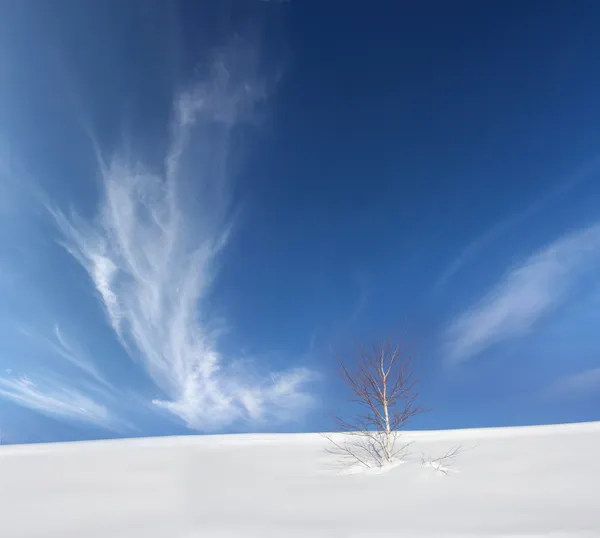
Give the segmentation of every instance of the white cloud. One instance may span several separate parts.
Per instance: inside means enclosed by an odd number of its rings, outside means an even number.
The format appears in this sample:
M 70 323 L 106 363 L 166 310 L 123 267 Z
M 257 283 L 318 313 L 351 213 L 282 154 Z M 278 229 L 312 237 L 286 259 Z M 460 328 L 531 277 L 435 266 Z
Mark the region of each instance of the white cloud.
M 40 377 L 36 383 L 26 376 L 17 377 L 0 378 L 0 396 L 46 415 L 58 418 L 78 421 L 114 429 L 117 423 L 106 407 L 78 391 L 58 385 L 55 381 Z
M 238 420 L 259 420 L 267 416 L 280 417 L 306 407 L 312 399 L 302 390 L 312 374 L 302 369 L 268 375 L 258 380 L 236 373 L 236 361 L 222 357 L 217 348 L 217 328 L 209 310 L 207 301 L 217 270 L 216 262 L 230 235 L 229 204 L 231 163 L 230 139 L 237 124 L 249 118 L 254 105 L 266 97 L 266 84 L 255 76 L 256 60 L 251 49 L 240 43 L 241 49 L 230 48 L 219 55 L 207 80 L 179 96 L 174 105 L 170 148 L 165 156 L 163 172 L 152 171 L 135 159 L 118 156 L 98 164 L 103 182 L 103 198 L 98 218 L 90 224 L 77 217 L 68 218 L 58 211 L 52 211 L 64 235 L 66 248 L 87 271 L 103 304 L 110 324 L 132 359 L 139 361 L 165 396 L 154 403 L 180 417 L 191 429 L 217 429 Z M 197 204 L 191 204 L 190 186 L 199 194 Z
M 441 287 L 456 275 L 465 264 L 475 256 L 481 249 L 501 236 L 509 230 L 526 219 L 535 210 L 529 209 L 519 214 L 512 216 L 499 222 L 483 234 L 466 246 L 446 269 L 435 284 L 435 288 Z
M 116 416 L 102 403 L 89 395 L 92 393 L 106 402 L 115 403 L 115 394 L 113 388 L 99 371 L 89 356 L 74 342 L 68 340 L 57 324 L 53 332 L 53 337 L 46 337 L 27 330 L 18 330 L 40 349 L 46 358 L 53 355 L 62 359 L 75 370 L 68 371 L 56 364 L 51 364 L 52 375 L 43 374 L 39 372 L 32 377 L 14 373 L 12 368 L 4 368 L 4 375 L 0 377 L 0 397 L 7 399 L 46 415 L 65 420 L 72 420 L 97 425 L 119 432 L 131 430 L 132 426 Z M 40 367 L 45 361 L 40 360 L 40 355 L 36 352 L 36 359 Z M 51 370 L 46 366 L 43 370 Z
M 66 336 L 60 328 L 58 324 L 55 324 L 53 332 L 53 338 L 50 338 L 36 334 L 28 330 L 20 330 L 20 332 L 41 348 L 65 360 L 70 364 L 88 376 L 94 381 L 103 385 L 109 388 L 109 383 L 99 371 L 94 362 L 84 350 L 74 342 L 68 340 Z
M 595 266 L 599 259 L 600 249 L 600 223 L 590 227 L 565 236 L 534 254 L 508 272 L 504 278 L 488 293 L 479 301 L 460 316 L 446 331 L 447 360 L 456 363 L 469 359 L 491 346 L 503 340 L 520 336 L 530 330 L 543 316 L 559 304 L 578 277 Z
M 553 394 L 578 395 L 584 394 L 596 391 L 600 393 L 600 368 L 594 368 L 566 377 L 557 384 L 552 391 Z
M 515 228 L 575 187 L 595 177 L 600 167 L 600 157 L 596 157 L 585 163 L 566 179 L 553 187 L 523 210 L 504 219 L 496 224 L 465 247 L 444 271 L 436 283 L 435 288 L 441 287 L 451 279 L 474 257 L 483 249 L 510 230 Z

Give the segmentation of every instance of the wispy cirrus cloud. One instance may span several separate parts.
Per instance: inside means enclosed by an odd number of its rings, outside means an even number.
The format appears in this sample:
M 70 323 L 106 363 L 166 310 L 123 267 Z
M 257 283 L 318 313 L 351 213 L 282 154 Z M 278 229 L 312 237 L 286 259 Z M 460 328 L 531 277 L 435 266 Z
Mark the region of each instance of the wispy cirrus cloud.
M 87 271 L 103 304 L 110 325 L 132 359 L 140 362 L 163 394 L 153 402 L 179 417 L 191 428 L 202 430 L 218 429 L 240 420 L 260 420 L 266 417 L 288 417 L 310 405 L 312 398 L 304 389 L 314 374 L 304 368 L 296 368 L 283 372 L 250 375 L 240 367 L 240 362 L 222 355 L 217 346 L 221 324 L 212 316 L 208 300 L 217 273 L 219 256 L 228 243 L 232 230 L 230 215 L 231 175 L 233 160 L 231 139 L 240 123 L 252 118 L 252 109 L 268 95 L 268 82 L 257 75 L 258 64 L 252 47 L 238 44 L 219 53 L 207 78 L 191 90 L 180 94 L 174 102 L 170 141 L 162 170 L 153 170 L 143 164 L 144 157 L 118 154 L 98 164 L 102 180 L 103 196 L 97 218 L 91 222 L 52 210 L 63 236 L 66 249 Z
M 67 339 L 57 324 L 52 337 L 43 336 L 31 331 L 20 331 L 36 348 L 34 354 L 39 367 L 37 372 L 31 376 L 13 373 L 13 368 L 4 368 L 0 377 L 0 397 L 45 415 L 64 420 L 90 424 L 122 432 L 125 424 L 115 417 L 108 407 L 99 401 L 109 396 L 108 385 L 92 362 L 77 345 Z M 0 218 L 10 221 L 22 212 L 25 194 L 38 194 L 28 177 L 16 163 L 9 140 L 6 136 L 0 136 Z M 20 277 L 20 271 L 14 264 L 14 257 L 4 237 L 0 253 L 0 291 L 4 293 L 8 290 L 12 291 Z M 48 369 L 43 366 L 49 356 L 56 356 L 67 361 L 68 365 L 77 369 L 79 373 L 77 376 L 58 374 L 64 369 L 58 366 L 51 376 L 40 372 Z M 12 230 L 21 228 L 12 223 L 4 228 L 11 229 L 10 239 L 17 243 Z M 3 362 L 10 361 L 10 357 L 3 357 Z M 90 387 L 95 394 L 90 396 Z
M 446 356 L 449 363 L 458 363 L 466 361 L 493 345 L 505 340 L 518 337 L 528 332 L 542 317 L 560 304 L 579 277 L 596 267 L 600 259 L 600 223 L 565 236 L 530 256 L 512 269 L 481 299 L 459 316 L 448 328 L 445 333 Z
M 577 396 L 594 392 L 600 393 L 600 367 L 586 370 L 566 377 L 560 381 L 553 387 L 551 391 L 553 395 L 572 395 Z
M 56 324 L 51 338 L 28 330 L 19 331 L 30 342 L 34 344 L 37 368 L 35 373 L 31 375 L 13 373 L 12 368 L 7 368 L 0 377 L 0 397 L 4 398 L 48 416 L 65 420 L 95 425 L 119 432 L 131 430 L 131 426 L 115 415 L 105 402 L 115 403 L 115 394 L 111 386 L 101 374 L 92 360 L 75 342 L 69 341 Z M 49 363 L 47 359 L 53 356 L 65 361 L 63 365 Z
M 81 348 L 76 342 L 70 341 L 60 328 L 58 324 L 55 324 L 52 337 L 47 337 L 28 330 L 22 329 L 19 331 L 25 336 L 43 352 L 50 353 L 63 359 L 83 373 L 88 375 L 95 381 L 107 387 L 111 386 L 100 372 L 88 353 Z
M 448 265 L 435 284 L 434 288 L 440 288 L 450 280 L 471 260 L 487 246 L 536 214 L 560 197 L 564 195 L 577 186 L 589 180 L 597 175 L 600 169 L 600 157 L 596 156 L 578 169 L 572 175 L 556 185 L 522 211 L 511 215 L 497 223 L 462 249 L 454 260 Z
M 80 391 L 69 387 L 64 382 L 44 376 L 38 376 L 35 381 L 26 376 L 6 377 L 0 377 L 0 396 L 48 416 L 88 423 L 115 430 L 118 423 L 109 411 L 106 406 Z

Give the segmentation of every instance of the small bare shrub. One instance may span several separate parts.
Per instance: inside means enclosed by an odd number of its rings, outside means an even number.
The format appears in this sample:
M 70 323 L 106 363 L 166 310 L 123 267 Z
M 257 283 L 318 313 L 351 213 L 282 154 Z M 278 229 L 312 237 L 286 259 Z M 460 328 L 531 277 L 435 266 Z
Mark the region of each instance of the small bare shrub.
M 354 359 L 350 364 L 340 360 L 342 378 L 353 394 L 352 400 L 362 408 L 363 413 L 358 413 L 350 418 L 336 417 L 339 433 L 325 435 L 329 443 L 328 451 L 339 457 L 341 461 L 349 465 L 356 464 L 366 467 L 382 467 L 391 463 L 404 456 L 410 443 L 399 443 L 400 432 L 414 416 L 424 411 L 417 403 L 416 380 L 414 380 L 410 357 L 405 356 L 399 345 L 393 345 L 387 340 L 380 345 L 375 345 L 369 350 L 359 347 Z

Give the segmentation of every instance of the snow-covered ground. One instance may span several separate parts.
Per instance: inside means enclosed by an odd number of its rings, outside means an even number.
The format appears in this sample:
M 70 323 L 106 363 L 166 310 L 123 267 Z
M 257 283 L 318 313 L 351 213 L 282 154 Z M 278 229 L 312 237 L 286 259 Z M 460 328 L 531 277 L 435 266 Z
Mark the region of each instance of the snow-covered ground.
M 0 447 L 0 536 L 8 538 L 88 538 L 358 537 L 497 537 L 600 537 L 600 423 L 574 425 L 410 433 L 406 435 L 414 441 L 412 459 L 384 473 L 340 474 L 333 459 L 324 452 L 325 440 L 316 434 L 214 436 Z M 440 455 L 459 443 L 463 449 L 447 476 L 420 464 L 421 453 Z

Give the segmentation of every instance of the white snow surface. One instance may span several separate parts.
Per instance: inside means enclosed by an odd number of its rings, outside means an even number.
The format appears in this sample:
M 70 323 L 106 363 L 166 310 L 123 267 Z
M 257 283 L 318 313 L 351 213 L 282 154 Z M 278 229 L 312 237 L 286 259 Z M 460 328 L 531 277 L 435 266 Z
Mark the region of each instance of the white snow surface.
M 245 435 L 199 436 L 0 447 L 0 536 L 4 538 L 87 538 L 374 537 L 533 538 L 600 537 L 600 422 L 568 425 L 406 433 L 404 438 L 414 441 L 410 458 L 382 473 L 340 473 L 333 457 L 325 452 L 326 440 L 317 434 Z M 453 471 L 445 474 L 421 463 L 421 454 L 439 456 L 459 443 L 463 450 L 451 465 Z

